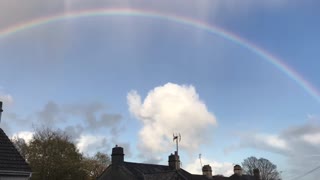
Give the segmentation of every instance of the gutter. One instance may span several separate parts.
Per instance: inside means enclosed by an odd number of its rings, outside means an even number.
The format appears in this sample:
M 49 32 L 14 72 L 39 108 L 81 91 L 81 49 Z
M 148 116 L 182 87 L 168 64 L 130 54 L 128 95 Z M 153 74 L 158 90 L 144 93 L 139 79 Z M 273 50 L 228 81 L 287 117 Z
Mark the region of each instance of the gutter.
M 23 171 L 19 171 L 5 170 L 0 170 L 0 175 L 16 176 L 23 176 L 30 177 L 32 176 L 32 172 Z

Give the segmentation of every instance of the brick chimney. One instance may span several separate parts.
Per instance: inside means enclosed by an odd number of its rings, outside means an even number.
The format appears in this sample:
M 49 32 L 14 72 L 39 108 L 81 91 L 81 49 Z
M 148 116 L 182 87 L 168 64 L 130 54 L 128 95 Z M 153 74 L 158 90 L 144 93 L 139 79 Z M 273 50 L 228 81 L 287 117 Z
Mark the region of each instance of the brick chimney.
M 202 169 L 203 175 L 207 177 L 208 179 L 212 179 L 212 169 L 210 165 L 204 165 Z
M 179 170 L 180 168 L 180 161 L 179 156 L 176 150 L 175 153 L 170 155 L 168 158 L 169 158 L 168 163 L 170 168 L 175 170 Z
M 3 103 L 4 102 L 0 101 L 0 123 L 1 121 L 1 116 L 3 111 L 2 107 Z
M 123 148 L 116 145 L 112 150 L 112 154 L 111 157 L 112 155 L 111 161 L 113 165 L 119 165 L 123 163 L 124 161 L 124 152 Z

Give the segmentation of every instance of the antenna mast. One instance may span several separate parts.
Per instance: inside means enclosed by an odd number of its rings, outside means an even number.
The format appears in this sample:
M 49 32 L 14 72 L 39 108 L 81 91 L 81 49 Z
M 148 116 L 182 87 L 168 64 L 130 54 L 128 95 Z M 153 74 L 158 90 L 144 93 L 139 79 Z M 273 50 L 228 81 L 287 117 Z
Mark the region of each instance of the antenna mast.
M 0 123 L 1 121 L 1 116 L 3 111 L 2 107 L 3 103 L 4 102 L 0 101 Z
M 202 165 L 201 154 L 200 152 L 199 157 L 201 168 L 204 167 Z
M 173 134 L 173 141 L 176 141 L 176 149 L 178 155 L 179 142 L 181 141 L 181 135 L 179 132 L 178 134 L 174 135 L 176 134 Z

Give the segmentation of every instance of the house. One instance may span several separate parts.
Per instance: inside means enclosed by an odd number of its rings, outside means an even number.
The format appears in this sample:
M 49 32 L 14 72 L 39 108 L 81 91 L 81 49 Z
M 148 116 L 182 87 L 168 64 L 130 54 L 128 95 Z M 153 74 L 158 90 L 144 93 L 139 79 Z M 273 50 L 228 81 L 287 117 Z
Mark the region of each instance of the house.
M 30 178 L 32 173 L 30 168 L 23 157 L 20 154 L 13 144 L 2 129 L 0 127 L 0 180 L 26 180 Z
M 128 162 L 124 161 L 124 155 L 122 147 L 117 146 L 112 149 L 111 165 L 96 179 L 101 180 L 109 180 L 114 179 L 123 180 L 127 179 L 138 180 L 157 179 L 161 180 L 180 179 L 189 179 L 192 175 L 188 172 L 180 168 L 180 162 L 179 155 L 176 153 L 169 156 L 169 165 L 160 165 L 140 163 Z
M 0 127 L 0 180 L 27 180 L 31 178 L 32 172 L 29 166 L 26 162 L 25 160 L 20 154 L 11 141 L 2 129 Z M 2 102 L 0 102 L 0 116 L 1 118 L 2 106 Z
M 148 164 L 142 163 L 128 162 L 124 161 L 124 151 L 122 147 L 117 146 L 112 149 L 111 164 L 107 168 L 97 179 L 98 180 L 159 180 L 209 180 L 207 179 L 214 180 L 222 180 L 229 179 L 228 177 L 218 176 L 212 176 L 212 170 L 209 164 L 202 167 L 203 175 L 195 175 L 188 172 L 180 167 L 180 159 L 176 150 L 174 154 L 169 155 L 168 160 L 168 165 L 164 165 Z

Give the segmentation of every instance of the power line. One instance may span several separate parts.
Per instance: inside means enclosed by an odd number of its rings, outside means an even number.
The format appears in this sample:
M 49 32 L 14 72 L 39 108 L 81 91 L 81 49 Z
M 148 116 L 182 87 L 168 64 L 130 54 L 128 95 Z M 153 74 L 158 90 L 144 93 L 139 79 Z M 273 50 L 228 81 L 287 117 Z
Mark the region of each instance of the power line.
M 301 178 L 314 172 L 320 169 L 320 165 L 311 170 L 297 177 L 292 179 L 292 180 L 296 180 Z

